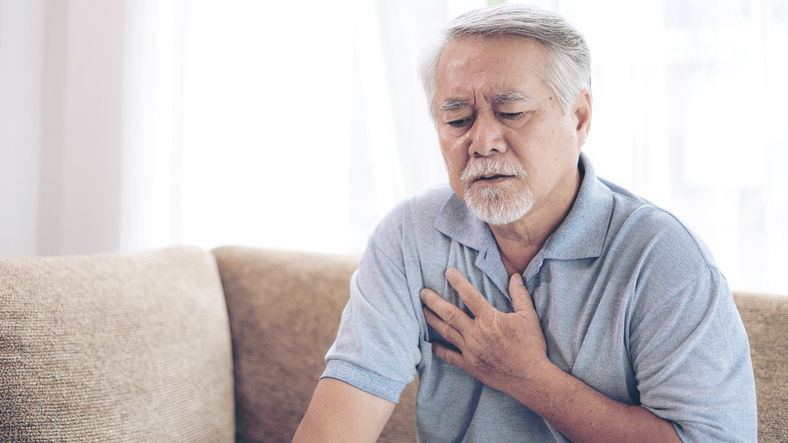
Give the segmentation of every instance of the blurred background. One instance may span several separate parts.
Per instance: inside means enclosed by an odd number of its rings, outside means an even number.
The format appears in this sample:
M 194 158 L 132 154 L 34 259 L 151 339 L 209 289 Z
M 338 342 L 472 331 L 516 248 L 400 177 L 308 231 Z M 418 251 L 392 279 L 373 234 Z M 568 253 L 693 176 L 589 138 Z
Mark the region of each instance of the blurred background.
M 377 222 L 398 200 L 447 179 L 416 71 L 421 51 L 446 21 L 467 10 L 504 1 L 457 0 L 305 0 L 282 2 L 229 0 L 0 0 L 0 257 L 143 250 L 182 243 L 209 248 L 228 245 L 360 254 Z M 586 150 L 601 176 L 628 188 L 676 214 L 708 243 L 733 289 L 788 294 L 788 282 L 782 277 L 788 267 L 788 104 L 788 0 L 546 0 L 529 2 L 562 13 L 586 35 L 593 56 L 594 120 Z

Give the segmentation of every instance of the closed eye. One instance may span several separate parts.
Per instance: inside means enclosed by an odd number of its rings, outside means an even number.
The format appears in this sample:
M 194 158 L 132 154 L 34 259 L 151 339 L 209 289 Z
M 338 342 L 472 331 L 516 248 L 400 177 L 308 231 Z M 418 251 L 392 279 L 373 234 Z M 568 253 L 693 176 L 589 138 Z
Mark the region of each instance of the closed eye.
M 516 120 L 523 116 L 525 112 L 518 112 L 514 113 L 499 113 L 498 115 L 502 118 L 508 120 Z
M 448 125 L 459 128 L 464 126 L 473 121 L 473 119 L 471 118 L 464 118 L 466 119 L 461 119 L 448 122 Z

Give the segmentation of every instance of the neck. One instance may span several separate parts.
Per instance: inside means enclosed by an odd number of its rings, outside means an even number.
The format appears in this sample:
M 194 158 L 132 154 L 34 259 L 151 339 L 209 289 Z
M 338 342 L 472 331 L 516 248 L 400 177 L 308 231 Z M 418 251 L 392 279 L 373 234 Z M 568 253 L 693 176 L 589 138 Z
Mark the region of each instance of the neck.
M 510 224 L 504 225 L 489 225 L 496 240 L 502 261 L 509 276 L 518 273 L 522 274 L 530 262 L 539 251 L 549 236 L 558 228 L 570 211 L 580 186 L 583 174 L 578 170 L 569 187 L 569 192 L 565 192 L 562 196 L 555 196 L 545 199 L 547 203 L 534 208 L 522 218 Z
M 512 229 L 511 225 L 499 226 L 490 226 L 496 240 L 501 258 L 508 275 L 510 276 L 516 273 L 522 274 L 532 259 L 539 251 L 548 237 L 555 231 L 560 223 L 560 220 L 554 224 L 526 229 L 521 225 L 519 229 Z

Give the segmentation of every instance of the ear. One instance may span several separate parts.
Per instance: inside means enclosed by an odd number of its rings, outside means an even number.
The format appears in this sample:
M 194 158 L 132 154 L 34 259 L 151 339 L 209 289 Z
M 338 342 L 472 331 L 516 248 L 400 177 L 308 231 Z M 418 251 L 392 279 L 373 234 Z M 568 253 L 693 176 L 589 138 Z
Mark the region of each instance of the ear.
M 591 93 L 587 90 L 583 90 L 577 98 L 573 108 L 573 113 L 576 124 L 576 130 L 578 146 L 578 151 L 585 144 L 590 130 L 592 113 L 592 106 Z

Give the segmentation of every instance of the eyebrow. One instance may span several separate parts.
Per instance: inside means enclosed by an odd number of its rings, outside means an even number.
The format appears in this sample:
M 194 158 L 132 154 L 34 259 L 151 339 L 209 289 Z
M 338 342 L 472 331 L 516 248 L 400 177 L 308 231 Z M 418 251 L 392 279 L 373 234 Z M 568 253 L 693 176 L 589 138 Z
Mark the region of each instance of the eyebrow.
M 493 98 L 492 102 L 497 105 L 523 100 L 528 100 L 529 97 L 517 91 L 509 90 L 496 94 Z M 466 99 L 449 99 L 440 104 L 440 110 L 447 112 L 455 111 L 463 109 L 469 105 L 470 100 Z
M 468 106 L 471 100 L 465 99 L 464 100 L 458 99 L 450 99 L 445 101 L 440 104 L 440 109 L 447 112 L 460 110 Z
M 504 91 L 495 95 L 493 99 L 493 104 L 500 104 L 523 100 L 527 100 L 530 98 L 525 95 L 521 93 L 516 91 L 511 90 L 509 91 Z

